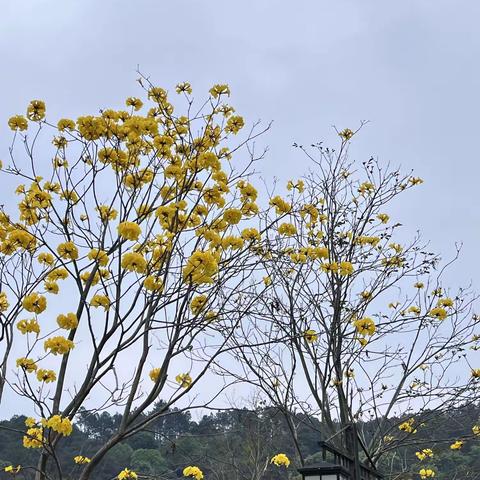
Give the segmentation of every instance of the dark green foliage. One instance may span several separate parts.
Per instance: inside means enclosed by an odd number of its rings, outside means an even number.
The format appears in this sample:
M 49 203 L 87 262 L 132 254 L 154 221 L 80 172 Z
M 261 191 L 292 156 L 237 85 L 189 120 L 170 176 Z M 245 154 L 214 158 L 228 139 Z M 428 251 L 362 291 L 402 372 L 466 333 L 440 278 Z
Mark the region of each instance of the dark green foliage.
M 262 408 L 257 410 L 235 409 L 205 415 L 198 421 L 192 420 L 190 412 L 173 410 L 155 420 L 143 431 L 114 447 L 101 462 L 94 475 L 95 480 L 112 480 L 123 468 L 128 467 L 153 479 L 176 479 L 182 477 L 182 469 L 188 465 L 198 465 L 204 472 L 206 480 L 284 480 L 295 477 L 299 462 L 289 426 L 281 412 L 273 408 Z M 415 456 L 415 451 L 424 448 L 432 448 L 436 455 L 427 463 L 437 471 L 436 480 L 460 479 L 473 480 L 480 471 L 480 439 L 469 439 L 461 451 L 452 451 L 449 447 L 452 438 L 458 439 L 471 437 L 471 426 L 479 421 L 480 407 L 469 406 L 431 418 L 425 427 L 419 428 L 410 445 L 393 449 L 379 464 L 388 478 L 403 479 L 419 478 L 415 474 L 421 467 Z M 77 455 L 91 456 L 113 434 L 122 417 L 105 413 L 92 415 L 85 411 L 78 416 L 73 433 L 62 441 L 57 453 L 64 479 L 77 479 L 81 467 L 74 464 L 73 457 Z M 22 448 L 25 416 L 15 416 L 0 423 L 0 466 L 12 465 L 35 466 L 39 451 Z M 318 442 L 322 437 L 322 428 L 319 420 L 302 415 L 293 415 L 299 446 L 306 463 L 312 463 L 319 459 Z M 277 453 L 285 453 L 293 461 L 289 469 L 270 466 L 270 458 Z M 369 422 L 359 424 L 367 439 L 374 426 Z M 27 470 L 16 479 L 33 479 L 33 472 Z M 52 478 L 58 478 L 56 471 L 52 470 Z M 1 472 L 0 478 L 12 478 Z

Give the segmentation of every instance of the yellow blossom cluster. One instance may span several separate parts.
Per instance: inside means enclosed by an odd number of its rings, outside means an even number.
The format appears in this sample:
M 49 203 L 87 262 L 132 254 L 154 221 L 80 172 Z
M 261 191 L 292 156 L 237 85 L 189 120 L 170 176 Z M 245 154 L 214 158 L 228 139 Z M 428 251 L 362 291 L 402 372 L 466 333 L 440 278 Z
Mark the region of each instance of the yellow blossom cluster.
M 175 378 L 176 382 L 183 388 L 187 388 L 191 386 L 192 380 L 191 376 L 187 373 L 182 373 L 184 374 L 178 374 Z
M 0 292 L 0 312 L 5 312 L 9 308 L 9 304 L 6 293 L 4 292 Z
M 62 336 L 56 336 L 47 339 L 44 343 L 44 347 L 45 351 L 49 351 L 53 354 L 56 355 L 60 354 L 61 355 L 67 354 L 70 350 L 74 348 L 74 342 Z
M 37 368 L 37 364 L 36 363 L 33 359 L 29 358 L 21 357 L 16 360 L 16 366 L 20 368 L 21 368 L 28 373 L 36 372 Z
M 100 294 L 96 294 L 91 298 L 90 303 L 91 306 L 96 308 L 102 306 L 106 312 L 109 309 L 110 305 L 110 299 L 105 295 Z
M 354 320 L 353 324 L 356 329 L 357 332 L 364 337 L 367 336 L 371 336 L 375 333 L 376 329 L 376 327 L 375 323 L 372 319 L 368 317 L 358 319 Z
M 419 472 L 420 477 L 422 480 L 435 477 L 435 473 L 432 469 L 428 468 L 422 468 Z
M 407 433 L 411 433 L 413 434 L 417 432 L 417 430 L 414 426 L 415 420 L 414 418 L 411 418 L 406 421 L 401 423 L 398 428 L 402 431 Z
M 197 315 L 202 312 L 205 308 L 207 304 L 208 300 L 207 296 L 203 294 L 199 294 L 194 297 L 193 298 L 190 304 L 190 308 L 193 314 Z
M 32 427 L 27 429 L 26 433 L 23 437 L 23 446 L 26 448 L 41 448 L 43 445 L 43 428 L 39 427 Z
M 35 318 L 31 318 L 33 319 L 28 319 L 20 320 L 16 325 L 17 329 L 23 334 L 32 333 L 40 334 L 40 326 Z
M 136 480 L 138 477 L 136 473 L 136 472 L 133 471 L 128 469 L 129 468 L 126 468 L 120 472 L 117 477 L 118 480 L 124 480 L 131 479 Z
M 60 328 L 64 329 L 69 330 L 77 328 L 78 324 L 77 314 L 73 313 L 67 313 L 66 315 L 62 314 L 58 315 L 57 318 L 57 324 L 58 324 Z
M 22 302 L 23 307 L 28 311 L 36 314 L 40 314 L 45 310 L 47 306 L 47 302 L 45 296 L 39 294 L 35 292 L 25 296 Z
M 68 436 L 72 433 L 73 427 L 70 420 L 66 417 L 62 417 L 59 415 L 54 415 L 47 420 L 45 419 L 42 420 L 42 424 L 44 428 L 49 428 L 54 431 L 64 436 Z
M 19 465 L 18 465 L 15 467 L 12 466 L 14 465 L 9 465 L 4 468 L 4 472 L 16 475 L 15 474 L 19 473 L 22 467 Z
M 137 241 L 141 233 L 141 227 L 137 223 L 133 222 L 122 222 L 117 227 L 119 235 L 126 240 Z
M 157 367 L 158 368 L 154 368 L 149 372 L 149 376 L 152 381 L 155 382 L 157 381 L 160 375 L 161 371 L 161 369 Z
M 278 234 L 290 237 L 288 236 L 293 236 L 297 233 L 297 229 L 296 228 L 293 224 L 289 223 L 282 223 L 278 228 Z
M 56 374 L 53 370 L 45 369 L 38 369 L 36 373 L 37 380 L 41 382 L 50 383 L 56 381 Z
M 66 259 L 74 260 L 78 259 L 79 254 L 78 249 L 72 241 L 68 241 L 68 242 L 61 243 L 57 248 L 57 252 L 61 258 Z
M 308 343 L 313 343 L 318 340 L 318 334 L 315 330 L 309 329 L 303 333 L 304 340 L 305 339 Z
M 186 477 L 192 477 L 196 479 L 194 480 L 202 480 L 204 477 L 203 473 L 198 466 L 188 466 L 183 469 L 183 475 Z
M 76 464 L 87 464 L 91 462 L 91 459 L 87 457 L 80 455 L 76 456 L 73 459 Z
M 415 454 L 417 458 L 421 461 L 426 460 L 424 459 L 433 457 L 433 452 L 432 450 L 427 448 L 428 449 L 422 449 L 421 451 L 417 451 Z
M 280 454 L 277 454 L 273 457 L 272 458 L 270 463 L 272 463 L 276 465 L 277 466 L 283 466 L 287 467 L 290 465 L 290 461 L 286 454 L 282 453 L 278 453 Z
M 464 442 L 460 440 L 456 440 L 453 444 L 450 445 L 450 449 L 453 450 L 458 450 L 462 448 L 464 444 Z
M 183 276 L 185 280 L 188 280 L 195 284 L 209 284 L 214 282 L 213 276 L 218 272 L 218 265 L 216 257 L 209 251 L 195 251 L 188 260 L 183 270 Z
M 322 264 L 321 267 L 324 272 L 336 273 L 342 276 L 348 276 L 354 273 L 354 268 L 351 262 L 345 261 L 340 262 L 327 262 Z

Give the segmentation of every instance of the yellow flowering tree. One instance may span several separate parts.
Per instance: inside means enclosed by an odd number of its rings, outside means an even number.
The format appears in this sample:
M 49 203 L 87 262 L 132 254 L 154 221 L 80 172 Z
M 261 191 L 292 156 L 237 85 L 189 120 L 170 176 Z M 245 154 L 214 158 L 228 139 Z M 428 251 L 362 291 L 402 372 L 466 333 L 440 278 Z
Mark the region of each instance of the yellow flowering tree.
M 1 314 L 2 338 L 7 338 L 1 372 L 2 386 L 6 382 L 16 394 L 29 398 L 38 416 L 27 419 L 23 446 L 39 450 L 36 479 L 63 477 L 54 452 L 62 438 L 71 433 L 79 409 L 115 408 L 122 413 L 122 422 L 109 441 L 90 457 L 75 456 L 81 479 L 93 478 L 96 466 L 113 446 L 137 433 L 183 398 L 189 407 L 209 400 L 196 385 L 209 373 L 213 361 L 223 352 L 240 319 L 236 297 L 242 292 L 259 260 L 250 253 L 260 237 L 256 188 L 250 183 L 254 163 L 263 157 L 247 146 L 264 131 L 256 124 L 243 134 L 244 121 L 227 102 L 231 92 L 227 85 L 215 85 L 203 105 L 194 103 L 190 83 L 179 84 L 172 96 L 143 77 L 139 80 L 147 98 L 128 97 L 125 109 L 103 109 L 97 114 L 55 121 L 47 116 L 45 103 L 36 99 L 28 105 L 26 116 L 18 115 L 7 121 L 14 134 L 9 161 L 1 167 L 2 184 L 9 185 L 16 180 L 17 206 L 0 211 Z M 166 400 L 162 409 L 150 410 L 161 394 Z M 8 352 L 22 352 L 18 359 L 8 365 Z M 127 467 L 117 478 L 137 478 Z M 37 146 L 46 135 L 52 144 L 44 143 L 40 154 Z M 197 390 L 198 398 L 189 394 Z
M 428 429 L 428 420 L 439 412 L 478 399 L 479 382 L 471 366 L 473 351 L 479 348 L 478 321 L 472 310 L 473 295 L 467 290 L 451 291 L 444 284 L 444 271 L 439 256 L 431 253 L 419 236 L 407 242 L 399 224 L 387 213 L 405 192 L 422 183 L 421 179 L 384 166 L 374 159 L 358 164 L 350 160 L 348 152 L 353 131 L 343 130 L 338 149 L 330 149 L 317 144 L 312 150 L 299 147 L 313 162 L 313 169 L 305 178 L 288 182 L 284 195 L 271 196 L 269 213 L 262 218 L 266 225 L 278 221 L 278 229 L 269 228 L 256 252 L 264 270 L 263 277 L 244 299 L 246 304 L 266 288 L 249 313 L 249 323 L 242 323 L 243 334 L 231 339 L 243 347 L 232 352 L 237 364 L 223 368 L 237 378 L 246 380 L 263 391 L 271 403 L 285 412 L 301 463 L 304 457 L 296 435 L 297 427 L 291 410 L 320 416 L 322 423 L 322 437 L 353 454 L 358 445 L 359 455 L 372 465 L 377 465 L 387 453 L 413 441 L 418 428 Z M 375 431 L 364 431 L 358 427 L 359 421 L 369 421 Z M 418 426 L 409 423 L 414 411 L 418 416 Z

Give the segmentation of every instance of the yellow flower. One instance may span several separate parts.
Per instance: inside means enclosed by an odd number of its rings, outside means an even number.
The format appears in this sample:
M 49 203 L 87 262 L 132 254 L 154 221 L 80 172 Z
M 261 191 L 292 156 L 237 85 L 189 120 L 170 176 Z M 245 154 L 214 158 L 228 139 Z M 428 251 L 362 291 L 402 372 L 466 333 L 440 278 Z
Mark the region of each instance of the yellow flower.
M 480 368 L 476 368 L 471 370 L 471 374 L 472 378 L 476 379 L 479 378 L 480 378 Z
M 414 418 L 410 418 L 410 419 L 400 424 L 398 428 L 400 428 L 398 429 L 407 433 L 411 433 L 413 434 L 417 432 L 417 431 L 414 427 L 415 420 Z
M 225 127 L 225 131 L 229 133 L 237 134 L 243 127 L 244 125 L 244 121 L 243 117 L 239 116 L 232 116 L 228 118 L 227 123 Z
M 287 190 L 290 191 L 294 189 L 297 189 L 301 194 L 304 190 L 304 183 L 302 180 L 298 180 L 295 184 L 295 182 L 291 180 L 289 180 L 287 184 Z
M 296 234 L 297 233 L 297 229 L 296 228 L 293 224 L 289 223 L 282 223 L 278 228 L 278 233 L 281 235 L 288 236 L 292 236 Z
M 359 334 L 365 337 L 366 336 L 370 336 L 374 334 L 376 330 L 376 326 L 374 322 L 371 318 L 366 317 L 364 318 L 358 319 L 353 322 L 353 324 Z
M 188 82 L 181 82 L 183 83 L 178 83 L 176 86 L 176 93 L 180 94 L 181 92 L 191 94 L 192 92 L 192 88 L 190 83 Z
M 422 179 L 418 177 L 411 177 L 409 178 L 409 182 L 412 186 L 416 185 L 421 184 L 423 183 L 423 179 Z
M 109 309 L 110 305 L 110 301 L 108 297 L 104 295 L 99 294 L 95 294 L 90 301 L 91 306 L 96 308 L 101 306 L 103 307 L 105 311 Z
M 57 127 L 59 131 L 61 131 L 70 130 L 70 131 L 75 129 L 75 123 L 73 120 L 63 118 L 65 119 L 60 119 L 57 124 Z
M 34 318 L 32 319 L 28 319 L 20 320 L 17 324 L 16 326 L 19 331 L 23 334 L 30 333 L 35 333 L 39 334 L 40 332 L 40 327 L 36 319 Z
M 146 277 L 143 283 L 143 284 L 145 288 L 146 289 L 150 291 L 162 291 L 163 289 L 163 282 L 161 278 L 151 275 Z
M 415 454 L 420 461 L 422 461 L 426 458 L 430 458 L 433 457 L 433 451 L 430 449 L 424 449 L 420 451 L 415 453 Z
M 184 280 L 189 280 L 193 283 L 198 284 L 208 283 L 213 283 L 213 276 L 218 272 L 218 264 L 216 259 L 210 251 L 195 251 L 188 260 L 187 263 L 183 269 L 183 276 Z
M 42 369 L 38 369 L 36 373 L 37 380 L 41 382 L 50 383 L 56 381 L 56 373 L 52 370 Z
M 135 480 L 138 478 L 137 474 L 133 471 L 126 468 L 120 472 L 117 477 L 118 480 L 132 479 Z
M 209 92 L 213 98 L 217 98 L 221 95 L 225 95 L 230 96 L 230 90 L 228 85 L 224 84 L 215 84 L 209 91 Z
M 111 207 L 107 205 L 100 205 L 94 209 L 98 211 L 101 221 L 105 223 L 111 220 L 115 220 L 117 218 L 118 212 L 114 209 Z
M 134 107 L 132 108 L 136 111 L 140 110 L 143 105 L 143 102 L 139 99 L 135 97 L 128 97 L 126 100 L 126 105 L 129 106 Z
M 24 422 L 26 426 L 30 428 L 35 426 L 37 423 L 35 419 L 31 417 L 27 417 Z
M 476 436 L 480 436 L 480 425 L 474 425 L 472 428 L 472 433 Z
M 28 123 L 26 119 L 21 115 L 17 115 L 12 117 L 8 120 L 8 125 L 11 130 L 16 131 L 16 130 L 23 131 L 27 130 L 28 126 Z
M 9 304 L 6 293 L 4 292 L 0 292 L 0 312 L 4 312 L 8 309 L 9 305 Z
M 64 268 L 57 268 L 53 270 L 48 274 L 47 279 L 50 281 L 56 281 L 61 279 L 63 280 L 67 278 L 69 274 L 68 275 L 68 271 Z
M 141 254 L 134 252 L 123 254 L 121 262 L 122 269 L 123 268 L 130 271 L 134 271 L 138 273 L 144 273 L 147 268 L 147 263 L 145 259 Z
M 340 132 L 339 131 L 339 136 L 345 141 L 347 141 L 351 139 L 353 137 L 354 133 L 351 129 L 347 128 L 345 128 L 345 129 Z
M 246 241 L 254 242 L 255 241 L 260 240 L 261 236 L 257 229 L 253 228 L 247 228 L 241 231 L 241 238 Z
M 428 314 L 429 316 L 440 320 L 444 320 L 447 316 L 447 313 L 445 309 L 441 307 L 436 307 L 431 310 L 430 310 Z
M 368 300 L 372 298 L 372 293 L 369 291 L 364 291 L 360 293 L 360 295 L 364 300 Z
M 416 282 L 414 285 L 415 288 L 419 289 L 423 289 L 424 287 L 424 283 L 422 282 Z
M 58 253 L 61 258 L 74 260 L 78 259 L 78 250 L 74 243 L 70 241 L 58 245 L 57 250 Z
M 43 252 L 38 255 L 37 260 L 40 264 L 52 266 L 54 263 L 54 258 L 52 254 L 47 252 Z
M 271 462 L 277 466 L 282 466 L 282 465 L 288 468 L 289 464 L 290 466 L 290 461 L 288 457 L 283 453 L 280 453 L 272 457 L 270 464 Z
M 303 334 L 303 336 L 308 343 L 312 343 L 318 340 L 318 335 L 316 331 L 311 329 L 308 330 L 306 330 Z
M 87 256 L 91 260 L 95 260 L 97 261 L 99 265 L 104 266 L 108 264 L 109 259 L 107 254 L 108 253 L 103 250 L 101 250 L 94 248 L 95 249 L 91 249 Z
M 201 294 L 194 297 L 193 298 L 190 304 L 190 308 L 193 314 L 197 315 L 203 311 L 206 306 L 208 300 L 206 295 Z
M 291 210 L 291 204 L 286 201 L 279 196 L 272 197 L 269 203 L 270 205 L 275 207 L 275 211 L 277 215 L 285 214 L 290 212 Z
M 242 211 L 238 209 L 232 208 L 226 210 L 223 215 L 223 219 L 228 223 L 231 225 L 234 225 L 239 223 L 242 217 Z
M 123 238 L 133 241 L 137 241 L 141 233 L 141 229 L 139 225 L 133 222 L 122 222 L 117 227 L 119 235 Z
M 419 471 L 420 477 L 423 480 L 428 478 L 432 478 L 435 476 L 435 472 L 431 469 L 428 468 L 428 469 L 423 468 Z
M 204 476 L 203 477 L 203 473 L 198 467 L 194 466 L 186 466 L 183 471 L 183 475 L 186 477 L 190 477 L 190 476 L 195 478 L 195 480 L 202 480 Z
M 7 473 L 14 474 L 19 473 L 20 469 L 21 471 L 21 466 L 19 465 L 16 466 L 18 467 L 13 467 L 13 465 L 12 465 L 4 467 L 4 471 Z
M 464 443 L 463 441 L 459 440 L 456 441 L 450 445 L 450 449 L 453 450 L 458 450 L 462 448 Z
M 38 121 L 42 120 L 45 116 L 46 107 L 44 102 L 40 100 L 32 100 L 29 105 L 27 109 L 27 118 L 30 120 L 34 121 Z
M 84 456 L 78 455 L 79 456 L 75 456 L 73 459 L 76 464 L 87 464 L 91 462 L 90 458 Z
M 43 445 L 43 429 L 40 427 L 32 427 L 27 430 L 26 435 L 23 436 L 23 446 L 26 448 L 41 448 Z
M 96 271 L 93 277 L 91 272 L 86 270 L 81 273 L 80 277 L 83 283 L 86 284 L 90 281 L 91 285 L 96 285 L 100 280 L 100 270 Z
M 184 388 L 188 388 L 191 384 L 192 383 L 192 379 L 190 375 L 187 373 L 183 373 L 185 374 L 178 374 L 175 378 L 176 382 L 179 383 L 180 387 Z
M 16 366 L 21 368 L 28 373 L 31 373 L 37 370 L 37 366 L 35 361 L 34 360 L 30 358 L 21 357 L 16 360 Z
M 68 313 L 65 315 L 61 314 L 57 316 L 57 323 L 59 327 L 64 329 L 69 330 L 77 328 L 78 324 L 77 314 L 73 313 Z
M 452 299 L 450 298 L 441 298 L 443 299 L 439 299 L 437 303 L 437 306 L 442 307 L 453 307 L 454 303 Z
M 363 182 L 359 187 L 357 190 L 362 195 L 373 192 L 375 188 L 374 184 L 373 184 L 370 182 Z
M 46 421 L 44 426 L 51 429 L 56 432 L 61 434 L 64 436 L 69 436 L 72 432 L 73 428 L 71 422 L 68 418 L 58 415 L 54 415 Z
M 33 292 L 25 297 L 22 302 L 23 307 L 28 311 L 34 313 L 39 314 L 43 312 L 46 308 L 47 304 L 45 297 L 35 292 Z
M 57 337 L 52 337 L 44 341 L 44 347 L 45 351 L 50 350 L 50 354 L 51 353 L 55 355 L 60 354 L 62 355 L 67 353 L 74 348 L 74 344 L 72 340 L 67 339 L 62 336 L 55 336 Z
M 263 277 L 263 282 L 265 286 L 269 286 L 272 282 L 271 278 L 270 276 L 267 276 Z
M 364 347 L 368 344 L 368 340 L 365 338 L 359 338 L 357 339 L 361 346 Z
M 149 372 L 149 376 L 152 381 L 155 382 L 157 381 L 160 375 L 161 371 L 161 369 L 159 368 L 154 368 Z
M 346 276 L 350 275 L 354 272 L 354 268 L 352 264 L 350 262 L 346 261 L 343 261 L 339 263 L 339 271 L 340 275 Z
M 22 229 L 13 229 L 9 234 L 8 238 L 15 248 L 22 248 L 31 251 L 35 248 L 36 244 L 36 239 L 33 235 L 26 231 Z
M 390 219 L 389 215 L 384 213 L 381 213 L 377 215 L 377 218 L 381 223 L 386 224 L 389 220 Z

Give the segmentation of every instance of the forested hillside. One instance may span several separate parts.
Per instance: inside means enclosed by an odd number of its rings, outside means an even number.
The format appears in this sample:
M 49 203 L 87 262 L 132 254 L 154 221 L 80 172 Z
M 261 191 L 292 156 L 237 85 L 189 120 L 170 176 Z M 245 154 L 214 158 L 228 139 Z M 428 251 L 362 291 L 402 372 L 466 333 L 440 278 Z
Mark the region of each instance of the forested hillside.
M 201 466 L 206 479 L 231 480 L 285 479 L 295 477 L 299 461 L 292 442 L 290 430 L 283 414 L 276 409 L 263 407 L 255 410 L 233 409 L 207 414 L 197 421 L 192 419 L 192 413 L 173 410 L 150 425 L 146 430 L 115 447 L 104 460 L 95 478 L 99 480 L 113 479 L 121 468 L 130 467 L 146 478 L 181 478 L 183 468 L 189 464 Z M 447 412 L 430 421 L 424 428 L 420 427 L 410 446 L 396 449 L 392 439 L 392 451 L 381 463 L 387 478 L 402 480 L 418 478 L 419 464 L 414 452 L 435 443 L 434 454 L 429 464 L 434 466 L 439 480 L 471 480 L 480 478 L 480 440 L 471 438 L 471 426 L 479 421 L 480 406 L 469 406 L 455 411 Z M 79 469 L 72 459 L 78 455 L 88 456 L 107 440 L 118 426 L 122 416 L 107 413 L 93 414 L 84 411 L 75 424 L 73 433 L 64 442 L 58 452 L 58 460 L 69 479 L 75 479 Z M 33 465 L 37 457 L 36 452 L 30 449 L 21 448 L 26 416 L 17 416 L 0 422 L 0 461 L 2 465 Z M 319 420 L 296 414 L 293 421 L 297 431 L 301 452 L 307 463 L 314 463 L 318 458 L 318 441 L 322 439 L 322 427 Z M 293 462 L 288 469 L 275 467 L 269 464 L 272 453 L 286 453 Z M 442 443 L 442 439 L 453 437 L 467 439 L 462 449 L 450 450 L 450 442 Z M 364 422 L 359 424 L 366 434 L 376 426 L 372 422 Z M 17 478 L 32 478 L 33 474 L 24 468 Z M 162 407 L 160 401 L 155 408 Z M 2 473 L 4 479 L 8 474 Z

